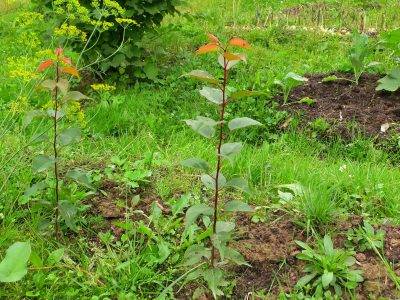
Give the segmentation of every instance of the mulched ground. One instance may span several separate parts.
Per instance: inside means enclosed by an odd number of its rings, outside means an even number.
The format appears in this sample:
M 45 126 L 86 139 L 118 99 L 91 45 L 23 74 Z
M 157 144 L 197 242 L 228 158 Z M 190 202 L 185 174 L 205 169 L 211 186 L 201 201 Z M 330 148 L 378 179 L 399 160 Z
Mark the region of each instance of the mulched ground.
M 400 91 L 393 93 L 380 91 L 376 91 L 377 81 L 381 76 L 370 74 L 364 74 L 361 78 L 358 86 L 346 80 L 340 80 L 323 83 L 322 79 L 330 75 L 335 75 L 340 78 L 352 79 L 352 74 L 341 73 L 329 74 L 306 75 L 309 81 L 293 90 L 290 96 L 291 103 L 308 97 L 316 101 L 314 105 L 295 103 L 281 107 L 295 113 L 299 111 L 304 112 L 306 119 L 310 121 L 319 118 L 324 118 L 334 124 L 339 126 L 345 126 L 350 121 L 356 121 L 362 131 L 366 134 L 371 136 L 380 135 L 385 135 L 381 130 L 381 124 L 389 123 L 392 129 L 400 127 L 395 125 L 400 122 Z

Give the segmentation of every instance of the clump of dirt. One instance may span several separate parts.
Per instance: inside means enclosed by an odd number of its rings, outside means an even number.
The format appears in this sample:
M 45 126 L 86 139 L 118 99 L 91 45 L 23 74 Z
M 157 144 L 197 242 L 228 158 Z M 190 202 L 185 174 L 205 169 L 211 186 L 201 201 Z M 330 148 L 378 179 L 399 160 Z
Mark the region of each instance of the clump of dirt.
M 399 263 L 400 261 L 400 228 L 395 226 L 387 225 L 388 226 L 383 226 L 382 228 L 385 232 L 385 245 L 384 247 L 385 251 L 385 255 L 388 260 L 393 263 Z
M 356 121 L 362 131 L 368 135 L 386 135 L 381 130 L 381 125 L 388 124 L 394 128 L 396 123 L 400 122 L 400 91 L 392 93 L 381 91 L 376 91 L 377 80 L 382 77 L 374 74 L 364 74 L 360 80 L 359 85 L 355 85 L 347 80 L 337 80 L 323 83 L 322 79 L 332 74 L 319 74 L 315 75 L 306 75 L 309 81 L 293 90 L 289 98 L 295 102 L 307 97 L 315 101 L 314 105 L 309 105 L 302 103 L 293 103 L 286 107 L 291 112 L 303 111 L 306 117 L 309 121 L 319 118 L 323 118 L 337 125 L 345 127 L 349 121 Z M 353 79 L 352 74 L 340 73 L 335 74 L 339 78 Z
M 294 240 L 305 240 L 304 232 L 287 219 L 283 219 L 278 222 L 269 224 L 263 223 L 254 223 L 248 218 L 241 216 L 237 222 L 239 229 L 239 238 L 231 244 L 235 248 L 242 254 L 251 267 L 243 266 L 237 267 L 235 271 L 238 276 L 236 279 L 236 284 L 234 293 L 236 297 L 243 299 L 249 292 L 255 291 L 263 289 L 276 291 L 276 279 L 282 273 L 286 274 L 291 286 L 294 285 L 298 279 L 297 270 L 289 270 L 287 266 L 294 263 L 295 257 L 299 252 Z
M 106 231 L 111 230 L 116 238 L 119 239 L 123 232 L 122 229 L 114 225 L 115 222 L 122 221 L 127 217 L 134 221 L 137 221 L 145 219 L 145 215 L 149 215 L 154 202 L 161 210 L 165 214 L 170 214 L 170 209 L 162 203 L 162 201 L 156 194 L 149 190 L 138 189 L 134 191 L 129 189 L 114 181 L 108 180 L 104 180 L 101 184 L 99 191 L 95 196 L 88 200 L 88 201 L 91 206 L 90 215 L 101 216 L 106 220 L 103 224 L 97 224 L 98 228 L 95 228 L 99 231 Z M 139 195 L 140 199 L 138 203 L 134 203 L 134 197 Z M 96 236 L 94 240 L 98 240 Z

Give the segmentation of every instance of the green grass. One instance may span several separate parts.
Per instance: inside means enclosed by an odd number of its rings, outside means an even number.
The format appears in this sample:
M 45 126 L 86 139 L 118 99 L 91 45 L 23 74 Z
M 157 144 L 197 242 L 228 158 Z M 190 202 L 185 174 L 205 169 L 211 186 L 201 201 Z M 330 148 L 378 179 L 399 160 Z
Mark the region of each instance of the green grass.
M 313 1 L 240 1 L 207 0 L 192 2 L 182 9 L 186 14 L 167 18 L 161 28 L 145 37 L 145 41 L 160 70 L 159 82 L 143 83 L 128 88 L 118 87 L 105 106 L 95 93 L 85 108 L 87 123 L 83 142 L 62 152 L 62 173 L 72 166 L 81 166 L 88 170 L 99 169 L 99 165 L 109 165 L 114 155 L 134 163 L 154 151 L 155 157 L 151 168 L 153 175 L 147 189 L 157 194 L 167 206 L 176 203 L 184 193 L 194 204 L 205 197 L 195 172 L 180 167 L 180 160 L 197 155 L 214 163 L 214 147 L 207 141 L 199 138 L 186 127 L 182 120 L 201 114 L 213 117 L 211 107 L 198 97 L 197 84 L 179 76 L 193 69 L 200 69 L 212 62 L 215 67 L 206 68 L 211 72 L 220 73 L 213 55 L 197 56 L 192 52 L 206 40 L 205 32 L 219 33 L 224 39 L 237 34 L 249 40 L 254 47 L 248 54 L 248 64 L 240 66 L 235 76 L 238 87 L 265 91 L 266 96 L 243 100 L 232 105 L 228 114 L 252 117 L 266 125 L 259 129 L 250 129 L 237 136 L 248 143 L 235 165 L 226 167 L 225 174 L 247 176 L 253 189 L 250 195 L 231 193 L 222 195 L 227 199 L 232 196 L 244 199 L 252 204 L 270 209 L 279 206 L 303 226 L 311 226 L 322 231 L 331 231 L 337 219 L 352 214 L 361 215 L 377 223 L 389 218 L 394 224 L 400 224 L 400 189 L 396 155 L 376 146 L 371 140 L 360 136 L 349 142 L 338 139 L 326 141 L 313 137 L 310 127 L 304 131 L 293 123 L 285 133 L 277 126 L 287 118 L 287 114 L 276 111 L 274 80 L 292 71 L 302 74 L 351 70 L 346 55 L 350 41 L 348 37 L 284 28 L 285 24 L 303 27 L 320 26 L 318 22 L 312 19 L 314 12 L 306 9 L 299 24 L 296 17 L 287 19 L 281 9 L 307 4 Z M 0 22 L 0 58 L 6 66 L 0 69 L 0 125 L 0 259 L 9 245 L 16 241 L 30 240 L 34 251 L 43 261 L 43 266 L 31 264 L 27 275 L 21 282 L 0 285 L 0 298 L 83 299 L 153 299 L 184 272 L 178 265 L 179 257 L 188 245 L 181 241 L 182 213 L 177 216 L 176 224 L 152 222 L 154 238 L 150 238 L 136 229 L 128 230 L 129 239 L 111 244 L 94 242 L 98 235 L 96 225 L 105 221 L 84 211 L 79 221 L 82 230 L 58 241 L 46 230 L 39 230 L 52 213 L 36 204 L 20 205 L 18 201 L 25 190 L 36 178 L 30 167 L 31 158 L 44 148 L 30 141 L 36 134 L 47 130 L 50 124 L 35 122 L 27 129 L 22 129 L 20 112 L 10 112 L 10 103 L 27 96 L 31 108 L 47 102 L 43 94 L 31 88 L 34 84 L 10 73 L 16 66 L 32 73 L 44 55 L 40 51 L 53 46 L 42 40 L 47 26 L 40 22 L 27 23 L 14 21 L 30 8 L 5 13 Z M 367 7 L 369 27 L 379 28 L 381 15 L 386 15 L 385 27 L 394 28 L 400 25 L 394 14 L 399 1 L 386 1 L 375 7 Z M 358 21 L 350 22 L 350 12 L 357 12 L 364 1 L 325 1 L 330 4 L 324 13 L 325 27 L 339 27 L 337 14 L 343 10 L 349 10 L 348 24 L 352 30 Z M 278 196 L 279 184 L 301 183 L 305 190 L 305 195 L 293 199 L 291 203 L 282 204 Z M 63 261 L 53 266 L 46 262 L 49 252 L 59 248 L 66 248 Z M 161 240 L 168 244 L 171 254 L 165 262 L 156 261 L 160 253 L 157 245 Z M 383 52 L 376 57 L 383 62 L 380 72 L 390 66 Z M 272 10 L 278 11 L 271 25 L 266 21 Z M 0 13 L 9 9 L 0 6 Z

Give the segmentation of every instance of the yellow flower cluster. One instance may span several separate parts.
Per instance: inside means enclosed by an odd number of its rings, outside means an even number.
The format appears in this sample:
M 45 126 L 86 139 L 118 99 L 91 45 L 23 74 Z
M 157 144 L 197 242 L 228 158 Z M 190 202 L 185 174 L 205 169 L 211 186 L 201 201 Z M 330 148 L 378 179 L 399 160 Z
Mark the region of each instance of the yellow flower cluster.
M 101 92 L 110 92 L 115 90 L 116 88 L 115 86 L 106 84 L 92 84 L 91 87 L 94 91 Z
M 9 107 L 10 107 L 10 111 L 14 114 L 20 114 L 24 113 L 29 110 L 30 105 L 29 104 L 28 98 L 26 96 L 22 96 L 17 99 L 17 100 L 10 102 Z
M 28 26 L 33 24 L 36 22 L 38 22 L 43 21 L 44 17 L 43 14 L 35 12 L 28 11 L 24 11 L 17 16 L 15 20 L 15 24 L 19 26 Z
M 26 57 L 9 57 L 7 58 L 7 62 L 8 76 L 11 78 L 18 78 L 25 82 L 28 82 L 37 76 L 37 73 L 36 73 L 34 68 L 32 68 L 32 62 L 30 58 Z
M 87 34 L 73 25 L 71 25 L 64 23 L 59 28 L 55 28 L 54 31 L 55 36 L 60 36 L 70 38 L 77 38 L 84 42 L 87 40 Z
M 80 124 L 84 128 L 87 124 L 85 116 L 84 111 L 83 111 L 80 103 L 76 101 L 73 101 L 69 103 L 66 110 L 66 115 L 67 119 L 72 120 L 76 119 Z
M 133 24 L 137 24 L 137 22 L 135 20 L 126 18 L 116 18 L 116 20 L 115 18 L 116 22 L 122 25 L 124 24 L 129 25 Z
M 110 21 L 110 19 L 104 20 L 98 17 L 94 18 L 91 14 L 89 9 L 82 5 L 79 0 L 54 0 L 54 5 L 56 13 L 67 17 L 69 24 L 65 24 L 55 30 L 55 34 L 59 36 L 75 37 L 79 36 L 84 42 L 86 39 L 86 35 L 84 36 L 72 24 L 75 20 L 79 20 L 79 22 L 89 24 L 98 28 L 99 30 L 106 31 L 118 24 L 125 25 L 136 24 L 135 20 L 124 18 L 126 11 L 116 0 L 104 0 L 101 2 L 98 0 L 92 0 L 90 4 L 91 7 L 102 11 L 103 16 L 112 17 L 116 19 Z
M 113 15 L 124 15 L 125 13 L 125 9 L 123 9 L 117 1 L 111 0 L 104 0 L 104 4 L 105 8 L 109 9 Z

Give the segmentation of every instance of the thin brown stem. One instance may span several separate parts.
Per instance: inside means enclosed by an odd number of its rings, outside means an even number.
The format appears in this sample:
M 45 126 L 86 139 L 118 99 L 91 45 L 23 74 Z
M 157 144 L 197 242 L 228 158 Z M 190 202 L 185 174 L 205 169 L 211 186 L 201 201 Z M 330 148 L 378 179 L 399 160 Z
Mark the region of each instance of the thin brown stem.
M 224 59 L 224 72 L 222 90 L 222 97 L 223 101 L 221 105 L 220 111 L 219 126 L 219 136 L 217 148 L 217 162 L 215 180 L 214 208 L 213 221 L 213 229 L 212 234 L 214 235 L 216 231 L 216 228 L 218 216 L 218 211 L 219 189 L 219 181 L 220 171 L 222 167 L 221 150 L 222 145 L 224 140 L 224 134 L 223 130 L 224 124 L 225 109 L 227 104 L 226 93 L 226 89 L 228 77 L 228 67 L 227 69 L 228 63 L 225 57 Z M 212 245 L 211 258 L 211 266 L 214 267 L 215 263 L 216 250 L 214 245 Z M 226 52 L 226 49 L 223 51 Z
M 57 123 L 58 101 L 58 87 L 56 86 L 54 93 L 54 117 L 53 126 L 54 130 L 53 137 L 53 145 L 54 159 L 54 163 L 55 189 L 55 198 L 56 202 L 55 213 L 55 233 L 58 238 L 60 236 L 59 213 L 59 182 L 58 165 L 57 158 L 58 160 L 57 137 Z M 58 85 L 58 83 L 60 78 L 59 70 L 59 66 L 58 61 L 55 66 L 56 70 L 56 78 L 55 80 Z

